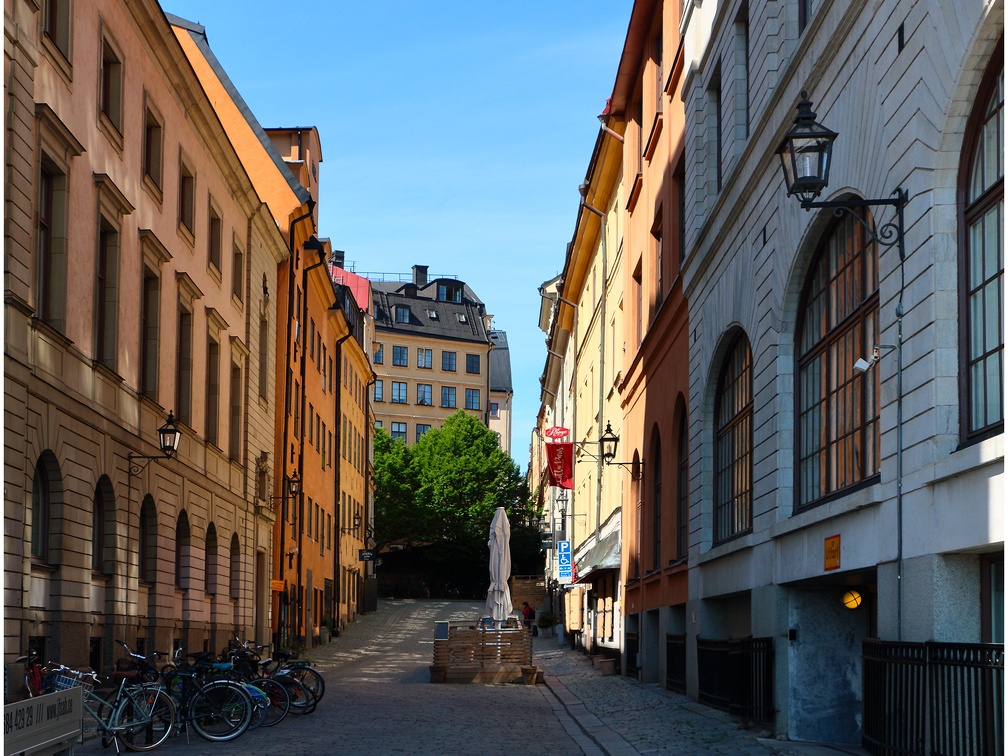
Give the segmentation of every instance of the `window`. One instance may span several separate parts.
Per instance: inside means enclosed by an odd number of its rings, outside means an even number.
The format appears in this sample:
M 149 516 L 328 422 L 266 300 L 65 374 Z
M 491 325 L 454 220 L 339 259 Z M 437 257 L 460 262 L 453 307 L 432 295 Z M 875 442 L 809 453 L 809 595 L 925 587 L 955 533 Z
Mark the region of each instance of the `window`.
M 42 12 L 43 30 L 45 37 L 49 39 L 67 61 L 70 57 L 70 32 L 71 28 L 70 11 L 70 0 L 44 0 Z
M 191 312 L 180 304 L 178 314 L 178 320 L 176 376 L 176 393 L 175 412 L 180 422 L 191 423 L 192 419 L 191 401 L 192 381 L 193 317 Z
M 110 124 L 119 136 L 122 132 L 123 88 L 123 70 L 122 57 L 117 51 L 108 37 L 102 37 L 100 84 L 100 110 L 103 125 Z
M 216 209 L 211 201 L 208 205 L 208 264 L 219 273 L 221 269 L 222 221 L 219 213 Z
M 244 283 L 245 274 L 244 265 L 244 252 L 240 244 L 235 243 L 233 246 L 232 257 L 232 295 L 239 301 L 243 301 Z
M 205 428 L 206 442 L 217 446 L 219 442 L 219 431 L 218 427 L 219 417 L 220 369 L 220 344 L 213 336 L 208 334 L 207 345 L 206 370 Z
M 268 309 L 264 307 L 260 314 L 259 321 L 259 328 L 258 345 L 259 349 L 258 382 L 258 394 L 261 399 L 268 400 L 268 382 L 270 373 L 269 368 L 269 332 Z
M 837 492 L 862 482 L 879 473 L 878 403 L 879 399 L 878 369 L 856 374 L 852 366 L 857 359 L 871 356 L 874 345 L 879 342 L 877 248 L 866 236 L 862 223 L 848 214 L 828 229 L 812 261 L 799 307 L 799 321 L 796 336 L 798 412 L 796 442 L 798 477 L 797 507 L 810 506 Z M 874 223 L 869 212 L 862 210 L 865 224 Z
M 678 439 L 678 452 L 676 501 L 677 521 L 677 547 L 676 552 L 678 560 L 686 558 L 688 553 L 689 482 L 688 431 L 686 408 L 682 405 L 680 417 Z
M 65 317 L 67 274 L 67 206 L 68 200 L 66 175 L 43 153 L 40 167 L 39 190 L 37 201 L 37 268 L 36 313 L 41 320 L 62 332 L 65 328 Z
M 655 274 L 655 282 L 657 298 L 657 302 L 660 303 L 665 299 L 664 278 L 664 252 L 662 232 L 662 207 L 659 207 L 656 213 L 655 219 L 651 229 L 653 258 Z
M 750 530 L 752 526 L 752 385 L 751 352 L 747 338 L 741 333 L 732 341 L 719 378 L 716 397 L 715 428 L 715 482 L 714 543 L 720 543 Z
M 157 392 L 159 345 L 159 317 L 160 279 L 155 271 L 144 265 L 142 282 L 140 323 L 141 337 L 140 393 L 145 397 L 156 400 Z
M 182 590 L 189 589 L 189 560 L 190 532 L 187 514 L 183 509 L 178 515 L 175 534 L 175 550 L 174 583 L 175 587 Z
M 408 367 L 408 349 L 404 346 L 393 346 L 393 365 L 395 366 Z
M 456 352 L 442 351 L 442 371 L 452 372 L 456 371 Z
M 49 477 L 49 473 L 46 462 L 41 457 L 35 467 L 32 486 L 31 521 L 31 556 L 44 562 L 49 562 L 51 517 L 52 501 Z
M 236 600 L 240 597 L 241 579 L 241 555 L 239 541 L 237 533 L 232 535 L 230 546 L 229 583 L 229 594 L 231 598 Z
M 313 403 L 309 402 L 307 418 L 307 422 L 308 444 L 314 444 L 314 425 L 313 418 L 315 417 L 315 413 Z
M 489 406 L 490 418 L 500 418 L 499 407 L 499 402 L 490 402 Z
M 212 522 L 207 525 L 204 564 L 204 593 L 211 596 L 217 593 L 218 571 L 218 547 L 216 530 L 215 526 Z
M 960 197 L 964 198 L 960 218 L 964 248 L 960 254 L 960 353 L 962 384 L 960 395 L 960 417 L 961 433 L 964 441 L 976 441 L 1002 431 L 1004 422 L 1003 305 L 1004 252 L 1003 185 L 1004 181 L 1003 108 L 1003 46 L 998 46 L 982 82 L 967 126 L 964 152 L 960 166 Z
M 383 364 L 383 344 L 379 343 L 375 343 L 374 346 L 373 360 L 373 364 L 378 365 Z
M 432 349 L 422 347 L 417 349 L 417 367 L 424 369 L 432 369 Z
M 406 440 L 406 436 L 407 430 L 406 423 L 402 422 L 392 422 L 391 429 L 392 427 L 391 436 L 394 439 L 400 439 L 404 441 Z
M 241 432 L 242 422 L 242 409 L 244 405 L 242 394 L 242 372 L 240 364 L 236 362 L 232 362 L 230 371 L 229 404 L 229 456 L 232 461 L 241 461 L 242 436 Z
M 710 115 L 710 122 L 713 126 L 713 133 L 708 132 L 708 153 L 710 157 L 711 169 L 715 173 L 710 178 L 714 186 L 715 192 L 720 193 L 722 189 L 723 173 L 723 135 L 722 98 L 722 86 L 720 65 L 718 65 L 713 73 L 707 89 L 708 111 Z
M 315 352 L 316 334 L 314 319 L 310 319 L 309 323 L 308 340 L 309 357 L 314 362 L 316 351 Z
M 797 0 L 798 22 L 798 28 L 799 34 L 803 33 L 809 22 L 811 15 L 811 10 L 812 0 Z
M 416 441 L 419 441 L 422 436 L 426 433 L 431 430 L 431 425 L 418 423 L 416 426 Z
M 163 164 L 162 160 L 163 150 L 163 126 L 159 116 L 150 105 L 146 105 L 144 113 L 144 136 L 142 165 L 144 177 L 150 181 L 159 190 L 162 186 Z
M 736 93 L 736 129 L 739 136 L 743 139 L 749 139 L 750 98 L 749 41 L 749 15 L 748 0 L 742 4 L 736 17 L 735 24 L 735 38 L 736 86 L 743 89 Z
M 403 305 L 395 305 L 395 322 L 399 324 L 410 324 L 410 307 Z
M 107 475 L 102 475 L 96 486 L 93 500 L 92 523 L 92 545 L 91 564 L 93 572 L 103 575 L 111 575 L 115 567 L 115 529 L 114 506 L 114 492 L 111 481 Z
M 157 523 L 154 502 L 151 496 L 146 495 L 140 508 L 138 549 L 139 565 L 139 579 L 145 583 L 152 584 L 156 582 L 157 570 Z
M 373 424 L 374 428 L 379 429 L 383 428 L 383 421 L 381 420 L 375 420 Z
M 470 374 L 480 374 L 480 354 L 466 354 L 466 372 Z
M 383 380 L 377 379 L 374 385 L 374 402 L 380 402 L 384 401 L 383 396 Z
M 442 282 L 437 285 L 437 300 L 444 302 L 461 303 L 462 299 L 462 286 L 457 283 Z
M 95 360 L 113 371 L 116 365 L 116 341 L 118 302 L 118 282 L 119 236 L 118 227 L 102 215 L 99 222 L 98 248 L 96 263 L 94 326 L 95 330 Z
M 416 401 L 418 405 L 428 406 L 432 405 L 432 384 L 417 384 L 417 399 Z
M 652 539 L 651 570 L 658 570 L 662 567 L 661 560 L 662 507 L 662 458 L 660 437 L 655 436 L 651 463 L 652 477 L 652 516 L 651 531 Z
M 180 155 L 179 166 L 179 195 L 178 222 L 191 236 L 195 230 L 195 175 Z
M 663 30 L 660 24 L 657 33 L 653 41 L 653 50 L 652 57 L 654 64 L 654 92 L 655 96 L 654 103 L 655 113 L 659 114 L 663 112 L 664 95 L 665 97 L 664 88 L 665 84 L 663 62 Z
M 643 338 L 643 325 L 644 321 L 643 316 L 644 311 L 643 290 L 642 265 L 639 261 L 632 277 L 633 282 L 635 317 L 636 315 L 636 335 L 637 345 L 640 346 Z
M 480 390 L 468 388 L 465 390 L 466 404 L 466 409 L 473 410 L 480 410 Z
M 392 384 L 392 403 L 406 404 L 407 400 L 407 382 L 393 381 Z
M 443 386 L 441 390 L 441 407 L 446 408 L 456 408 L 456 388 L 451 386 Z

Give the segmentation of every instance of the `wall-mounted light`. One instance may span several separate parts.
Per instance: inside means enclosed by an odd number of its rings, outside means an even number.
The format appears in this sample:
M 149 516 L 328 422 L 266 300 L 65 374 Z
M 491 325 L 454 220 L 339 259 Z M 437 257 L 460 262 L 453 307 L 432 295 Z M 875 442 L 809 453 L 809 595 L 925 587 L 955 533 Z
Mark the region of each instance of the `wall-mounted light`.
M 605 430 L 600 437 L 598 442 L 600 449 L 600 456 L 606 465 L 613 465 L 630 468 L 631 476 L 636 480 L 640 480 L 643 474 L 644 461 L 642 460 L 631 462 L 619 462 L 615 461 L 616 451 L 620 439 L 614 432 L 611 427 L 611 423 L 607 420 Z
M 298 496 L 300 489 L 300 479 L 296 471 L 285 481 L 286 495 L 293 499 Z M 270 497 L 270 501 L 274 502 L 282 500 L 286 497 L 282 493 L 280 496 Z M 275 502 L 272 507 L 275 509 Z
M 129 476 L 138 476 L 152 460 L 169 459 L 175 455 L 179 445 L 181 434 L 172 411 L 169 412 L 166 422 L 158 430 L 159 446 L 161 453 L 154 455 L 140 455 L 129 453 L 128 458 Z M 144 461 L 142 465 L 138 462 Z
M 355 513 L 353 517 L 352 527 L 348 528 L 341 528 L 341 532 L 346 534 L 353 533 L 356 537 L 359 533 L 362 522 L 362 518 L 360 513 Z
M 299 553 L 298 546 L 291 546 L 286 553 L 286 555 L 288 558 L 288 567 L 289 569 L 293 567 L 293 563 L 294 557 Z
M 895 310 L 897 337 L 895 345 L 876 345 L 871 360 L 860 358 L 854 364 L 854 370 L 863 374 L 879 359 L 880 349 L 895 349 L 897 353 L 897 408 L 896 428 L 897 434 L 896 467 L 897 572 L 896 581 L 897 603 L 897 641 L 902 639 L 903 504 L 902 500 L 903 466 L 902 413 L 903 398 L 902 379 L 903 308 L 902 297 L 905 284 L 905 270 L 904 213 L 909 194 L 899 186 L 889 198 L 856 198 L 828 201 L 814 201 L 827 186 L 832 165 L 832 145 L 839 134 L 818 123 L 807 93 L 802 91 L 794 123 L 777 149 L 788 195 L 798 195 L 802 209 L 832 209 L 835 217 L 851 216 L 863 228 L 868 240 L 882 247 L 897 249 L 900 263 L 900 294 Z M 895 210 L 895 219 L 875 228 L 857 209 L 889 205 Z
M 862 596 L 859 591 L 855 589 L 852 589 L 845 592 L 842 599 L 843 605 L 848 609 L 857 609 L 862 604 Z

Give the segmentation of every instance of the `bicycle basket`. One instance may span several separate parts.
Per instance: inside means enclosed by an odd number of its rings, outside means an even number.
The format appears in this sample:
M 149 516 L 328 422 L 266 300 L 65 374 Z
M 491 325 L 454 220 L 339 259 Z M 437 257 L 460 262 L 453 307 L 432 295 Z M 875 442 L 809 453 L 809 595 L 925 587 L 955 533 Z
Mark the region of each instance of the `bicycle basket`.
M 85 692 L 89 692 L 93 691 L 94 683 L 84 679 L 83 675 L 70 673 L 56 673 L 50 675 L 51 681 L 47 687 L 53 692 L 65 690 L 76 687 L 81 687 Z

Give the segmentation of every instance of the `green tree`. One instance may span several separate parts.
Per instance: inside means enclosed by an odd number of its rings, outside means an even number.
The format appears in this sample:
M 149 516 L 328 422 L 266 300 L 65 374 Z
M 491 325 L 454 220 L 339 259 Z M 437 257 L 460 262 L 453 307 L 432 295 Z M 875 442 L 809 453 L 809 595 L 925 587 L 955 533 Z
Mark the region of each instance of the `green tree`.
M 374 435 L 375 523 L 375 538 L 378 544 L 401 543 L 409 545 L 416 542 L 418 536 L 422 537 L 427 528 L 422 518 L 423 513 L 414 506 L 413 489 L 410 480 L 410 451 L 402 439 L 394 439 L 382 428 L 377 428 Z

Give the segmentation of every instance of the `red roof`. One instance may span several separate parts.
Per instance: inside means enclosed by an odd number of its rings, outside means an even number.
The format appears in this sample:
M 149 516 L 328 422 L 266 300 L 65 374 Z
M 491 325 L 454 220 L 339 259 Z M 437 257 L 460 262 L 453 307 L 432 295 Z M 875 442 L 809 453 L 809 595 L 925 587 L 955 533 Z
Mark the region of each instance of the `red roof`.
M 331 266 L 330 273 L 334 282 L 347 286 L 351 291 L 358 306 L 361 311 L 367 313 L 370 300 L 370 281 L 354 273 L 335 266 Z

